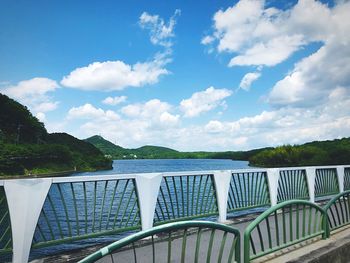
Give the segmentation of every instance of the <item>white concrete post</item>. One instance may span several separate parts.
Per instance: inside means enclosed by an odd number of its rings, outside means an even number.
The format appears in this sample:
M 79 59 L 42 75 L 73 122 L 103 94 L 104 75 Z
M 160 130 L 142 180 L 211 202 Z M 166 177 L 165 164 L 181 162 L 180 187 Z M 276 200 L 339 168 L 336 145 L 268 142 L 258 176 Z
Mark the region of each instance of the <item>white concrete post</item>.
M 159 191 L 162 178 L 162 174 L 141 174 L 136 176 L 136 185 L 137 189 L 140 208 L 141 220 L 142 230 L 146 230 L 152 228 L 157 199 Z
M 271 206 L 273 206 L 277 204 L 278 183 L 280 172 L 281 171 L 277 168 L 269 168 L 271 169 L 267 169 L 268 185 L 269 183 L 270 198 Z
M 44 202 L 50 188 L 52 182 L 51 178 L 47 178 L 43 179 L 30 179 L 8 180 L 4 182 L 4 187 L 8 204 L 11 223 L 13 246 L 13 263 L 23 263 L 28 262 L 33 236 Z
M 228 195 L 231 177 L 232 175 L 231 171 L 216 171 L 214 174 L 214 181 L 216 190 L 218 206 L 219 215 L 218 220 L 219 222 L 224 223 L 227 219 L 227 207 Z
M 339 191 L 341 194 L 344 190 L 344 173 L 345 167 L 343 166 L 337 166 L 337 172 L 339 187 Z
M 316 168 L 314 167 L 309 167 L 304 170 L 306 170 L 306 174 L 307 178 L 308 186 L 310 201 L 311 202 L 315 203 L 315 184 L 316 172 Z

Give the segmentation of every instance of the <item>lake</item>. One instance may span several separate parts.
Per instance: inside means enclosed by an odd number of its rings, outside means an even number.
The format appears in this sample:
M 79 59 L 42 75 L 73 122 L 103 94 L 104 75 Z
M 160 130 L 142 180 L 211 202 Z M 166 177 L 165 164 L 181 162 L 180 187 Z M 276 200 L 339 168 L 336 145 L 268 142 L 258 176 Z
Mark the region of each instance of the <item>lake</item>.
M 164 172 L 191 171 L 214 170 L 222 170 L 239 169 L 248 168 L 249 161 L 240 161 L 224 159 L 138 159 L 134 160 L 113 160 L 113 169 L 111 170 L 92 172 L 76 173 L 72 175 L 101 175 L 116 174 L 141 173 Z

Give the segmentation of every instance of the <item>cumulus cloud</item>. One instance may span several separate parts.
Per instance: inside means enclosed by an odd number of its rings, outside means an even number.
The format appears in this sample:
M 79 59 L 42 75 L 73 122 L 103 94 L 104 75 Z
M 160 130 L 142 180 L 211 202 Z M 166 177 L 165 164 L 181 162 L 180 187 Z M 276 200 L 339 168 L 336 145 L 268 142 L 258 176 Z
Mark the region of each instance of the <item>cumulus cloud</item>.
M 251 88 L 250 87 L 254 81 L 256 81 L 261 75 L 261 73 L 259 72 L 251 72 L 246 74 L 245 74 L 240 83 L 239 88 L 240 88 L 247 91 Z
M 158 15 L 152 15 L 146 12 L 142 13 L 139 19 L 139 23 L 141 27 L 150 30 L 150 41 L 155 45 L 160 45 L 168 48 L 173 45 L 172 38 L 175 36 L 174 31 L 175 26 L 177 17 L 181 14 L 181 10 L 176 9 L 174 15 L 170 18 L 168 22 L 165 22 L 163 18 Z
M 232 95 L 232 91 L 225 89 L 215 89 L 214 87 L 210 87 L 206 89 L 206 90 L 194 93 L 189 99 L 185 99 L 181 101 L 180 105 L 180 109 L 184 112 L 184 117 L 195 117 L 201 114 L 201 113 L 209 111 L 221 105 L 225 105 L 224 99 Z
M 122 108 L 119 115 L 112 111 L 106 111 L 88 104 L 73 108 L 69 111 L 67 120 L 77 123 L 84 122 L 73 132 L 83 138 L 96 134 L 100 134 L 111 141 L 115 141 L 120 145 L 127 147 L 137 147 L 147 144 L 160 145 L 186 151 L 201 150 L 217 151 L 224 150 L 245 150 L 259 147 L 274 146 L 284 144 L 297 144 L 309 141 L 330 139 L 348 136 L 350 129 L 350 100 L 347 89 L 343 87 L 338 87 L 327 96 L 324 103 L 311 108 L 300 108 L 284 107 L 272 110 L 266 110 L 256 115 L 244 117 L 233 121 L 211 120 L 194 124 L 181 124 L 180 115 L 175 113 L 178 108 L 166 102 L 155 99 L 142 103 L 131 104 Z
M 94 107 L 94 106 L 88 103 L 81 106 L 72 108 L 68 111 L 67 118 L 68 120 L 77 119 L 99 119 L 105 121 L 116 121 L 120 119 L 119 115 L 113 111 L 109 110 L 105 111 L 103 109 Z
M 339 88 L 345 88 L 346 92 L 346 96 L 349 96 L 350 84 L 350 23 L 347 18 L 347 15 L 350 11 L 350 2 L 346 2 L 328 10 L 323 17 L 319 17 L 317 21 L 322 20 L 326 20 L 331 29 L 328 33 L 324 32 L 313 37 L 323 38 L 324 45 L 314 53 L 295 64 L 293 70 L 286 76 L 275 84 L 270 93 L 267 100 L 271 105 L 279 107 L 289 106 L 300 107 L 312 107 L 326 102 L 330 94 Z
M 266 97 L 268 103 L 274 107 L 313 107 L 320 104 L 325 103 L 330 93 L 335 89 L 342 87 L 350 89 L 350 31 L 350 23 L 347 17 L 350 11 L 350 1 L 338 1 L 331 7 L 316 0 L 299 0 L 295 5 L 285 9 L 280 9 L 266 6 L 264 0 L 242 0 L 225 10 L 220 10 L 213 15 L 214 32 L 203 39 L 202 44 L 215 45 L 218 52 L 225 52 L 233 55 L 227 66 L 274 66 L 284 61 L 297 51 L 311 43 L 318 43 L 321 47 L 310 55 L 297 62 L 287 75 L 273 86 L 271 91 Z M 246 75 L 242 80 L 240 86 L 242 88 L 249 88 L 253 75 Z
M 46 121 L 46 117 L 45 113 L 41 112 L 39 112 L 35 115 L 39 120 L 41 122 L 45 122 Z
M 32 79 L 20 81 L 15 85 L 7 85 L 1 88 L 0 89 L 1 93 L 5 94 L 12 98 L 29 107 L 35 114 L 40 112 L 42 113 L 54 110 L 56 109 L 59 103 L 58 101 L 54 101 L 50 95 L 54 91 L 59 88 L 59 86 L 56 81 L 46 78 L 41 78 L 37 77 Z
M 206 37 L 206 41 L 202 41 L 203 44 L 210 44 L 217 43 L 217 48 L 218 52 L 224 52 L 233 53 L 234 57 L 229 61 L 229 66 L 244 66 L 255 65 L 274 66 L 284 61 L 303 46 L 315 41 L 324 41 L 324 38 L 328 35 L 327 31 L 331 30 L 332 26 L 328 24 L 328 18 L 330 18 L 331 9 L 326 5 L 314 0 L 300 0 L 296 5 L 289 9 L 284 10 L 271 7 L 265 7 L 265 1 L 261 0 L 241 0 L 233 6 L 215 13 L 213 18 L 214 24 L 214 30 L 213 34 Z
M 161 77 L 170 73 L 165 67 L 172 60 L 170 56 L 172 52 L 171 48 L 172 44 L 172 40 L 175 35 L 174 31 L 176 23 L 176 19 L 180 14 L 180 10 L 176 10 L 174 14 L 167 23 L 158 15 L 151 15 L 146 12 L 142 13 L 139 19 L 139 26 L 150 31 L 150 39 L 153 44 L 162 46 L 167 48 L 165 50 L 156 54 L 153 59 L 145 62 L 138 62 L 134 64 L 129 64 L 120 60 L 115 60 L 100 62 L 93 62 L 86 66 L 77 68 L 72 71 L 61 80 L 61 84 L 66 87 L 87 90 L 111 91 L 122 90 L 128 87 L 140 87 L 157 83 Z
M 165 138 L 170 138 L 174 130 L 179 129 L 180 116 L 177 114 L 172 114 L 173 106 L 157 99 L 153 99 L 144 103 L 131 104 L 124 107 L 120 110 L 121 115 L 109 110 L 106 111 L 89 104 L 71 108 L 68 113 L 66 119 L 69 122 L 80 123 L 78 129 L 74 131 L 77 136 L 83 138 L 96 134 L 100 134 L 111 141 L 116 141 L 120 145 L 128 147 L 138 147 L 145 144 L 151 144 L 164 145 Z
M 101 102 L 107 105 L 111 105 L 114 106 L 122 103 L 126 101 L 127 99 L 127 97 L 125 96 L 119 96 L 115 97 L 107 97 Z
M 61 84 L 64 86 L 72 88 L 77 88 L 83 90 L 94 90 L 107 91 L 122 90 L 128 87 L 140 87 L 146 85 L 157 83 L 161 76 L 169 74 L 168 70 L 163 67 L 170 62 L 170 60 L 157 55 L 153 61 L 145 62 L 139 62 L 133 65 L 130 65 L 118 60 L 116 61 L 94 62 L 87 66 L 76 69 L 62 79 Z
M 151 125 L 155 126 L 162 125 L 176 125 L 179 121 L 179 115 L 174 115 L 170 113 L 173 107 L 169 103 L 160 101 L 159 99 L 153 99 L 143 103 L 131 104 L 126 106 L 121 109 L 121 112 L 126 116 L 130 118 L 143 119 L 149 121 Z

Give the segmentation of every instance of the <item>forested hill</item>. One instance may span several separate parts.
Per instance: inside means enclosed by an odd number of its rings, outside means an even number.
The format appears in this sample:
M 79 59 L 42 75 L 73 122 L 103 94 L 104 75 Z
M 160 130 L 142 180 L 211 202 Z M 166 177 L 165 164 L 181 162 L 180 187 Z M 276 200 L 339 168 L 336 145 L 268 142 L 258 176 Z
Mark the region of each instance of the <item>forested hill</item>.
M 323 165 L 346 164 L 350 164 L 350 138 L 346 138 L 329 141 L 317 141 L 308 143 L 301 145 L 287 145 L 274 148 L 270 147 L 245 151 L 209 152 L 180 152 L 169 148 L 154 146 L 145 146 L 135 149 L 126 149 L 112 143 L 100 136 L 95 135 L 85 140 L 94 145 L 104 153 L 109 155 L 114 159 L 156 159 L 154 158 L 165 159 L 190 158 L 194 159 L 198 158 L 217 159 L 248 160 L 251 166 L 268 167 L 305 166 L 310 165 Z
M 85 139 L 88 143 L 89 142 L 101 150 L 104 154 L 109 155 L 114 159 L 179 159 L 225 159 L 244 160 L 248 160 L 250 157 L 259 152 L 269 148 L 258 149 L 249 151 L 243 151 L 211 152 L 197 151 L 199 152 L 182 152 L 172 149 L 164 147 L 156 146 L 143 146 L 139 148 L 133 149 L 127 149 L 114 144 L 100 136 L 96 135 L 89 138 Z
M 260 152 L 249 159 L 251 165 L 263 167 L 299 166 L 320 165 L 333 165 L 350 164 L 350 138 L 341 138 L 343 139 L 338 139 L 326 141 L 316 141 L 299 145 L 293 145 L 295 146 L 287 145 L 278 147 Z
M 175 158 L 178 156 L 179 152 L 175 150 L 169 148 L 156 146 L 145 146 L 135 149 L 127 149 L 120 146 L 116 145 L 100 136 L 96 135 L 89 138 L 85 139 L 85 141 L 89 142 L 102 151 L 104 154 L 109 155 L 114 159 L 132 159 L 136 158 L 143 159 L 154 159 Z
M 57 172 L 77 170 L 82 171 L 102 169 L 111 169 L 111 160 L 105 157 L 101 151 L 92 145 L 65 133 L 57 133 L 49 134 L 46 130 L 44 124 L 34 117 L 26 107 L 4 95 L 0 93 L 0 175 L 12 175 L 37 174 Z

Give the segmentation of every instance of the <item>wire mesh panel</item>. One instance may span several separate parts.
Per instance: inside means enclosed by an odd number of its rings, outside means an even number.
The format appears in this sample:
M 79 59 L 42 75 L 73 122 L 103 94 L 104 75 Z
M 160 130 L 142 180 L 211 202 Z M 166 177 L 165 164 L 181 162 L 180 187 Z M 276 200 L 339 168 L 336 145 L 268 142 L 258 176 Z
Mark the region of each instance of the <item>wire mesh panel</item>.
M 46 199 L 38 221 L 33 240 L 33 247 L 41 247 L 75 240 L 104 235 L 113 234 L 123 231 L 140 228 L 140 222 L 139 207 L 135 181 L 134 179 L 120 179 L 122 180 L 99 181 L 64 183 L 57 183 L 52 185 Z
M 350 190 L 350 168 L 344 168 L 344 191 L 349 190 Z
M 109 245 L 78 262 L 82 263 L 103 262 L 105 263 L 110 262 L 169 262 L 229 262 L 240 262 L 240 235 L 237 229 L 221 224 L 203 221 L 185 221 L 183 222 L 169 223 L 164 225 L 158 226 L 146 231 L 139 232 L 125 238 Z
M 338 181 L 336 168 L 327 168 L 325 169 L 316 169 L 315 188 L 315 196 L 316 198 L 328 196 L 333 195 L 339 193 L 339 185 Z
M 174 176 L 168 177 L 163 177 L 158 195 L 154 220 L 155 224 L 160 224 L 168 222 L 192 218 L 204 217 L 212 215 L 218 214 L 216 195 L 214 184 L 213 175 L 207 175 Z
M 349 190 L 347 191 L 339 194 L 330 200 L 325 207 L 325 210 L 327 214 L 330 230 L 332 231 L 341 227 L 349 224 L 350 222 L 350 192 Z
M 278 190 L 277 201 L 282 202 L 287 200 L 298 199 L 309 199 L 309 194 L 306 174 L 305 170 L 299 169 L 301 170 L 281 170 L 278 183 Z
M 293 245 L 318 236 L 322 236 L 325 240 L 329 235 L 325 211 L 320 207 L 310 202 L 302 200 L 290 200 L 278 204 L 268 209 L 251 223 L 246 229 L 244 233 L 244 262 L 249 262 L 252 260 Z
M 11 225 L 10 218 L 7 201 L 5 193 L 4 188 L 3 186 L 0 186 L 0 262 L 5 262 L 5 261 L 10 259 L 12 254 L 12 238 Z
M 270 205 L 270 199 L 268 185 L 267 176 L 267 172 L 244 172 L 242 173 L 232 173 L 230 184 L 229 194 L 228 199 L 228 212 L 240 210 L 248 209 L 256 207 L 260 207 Z

